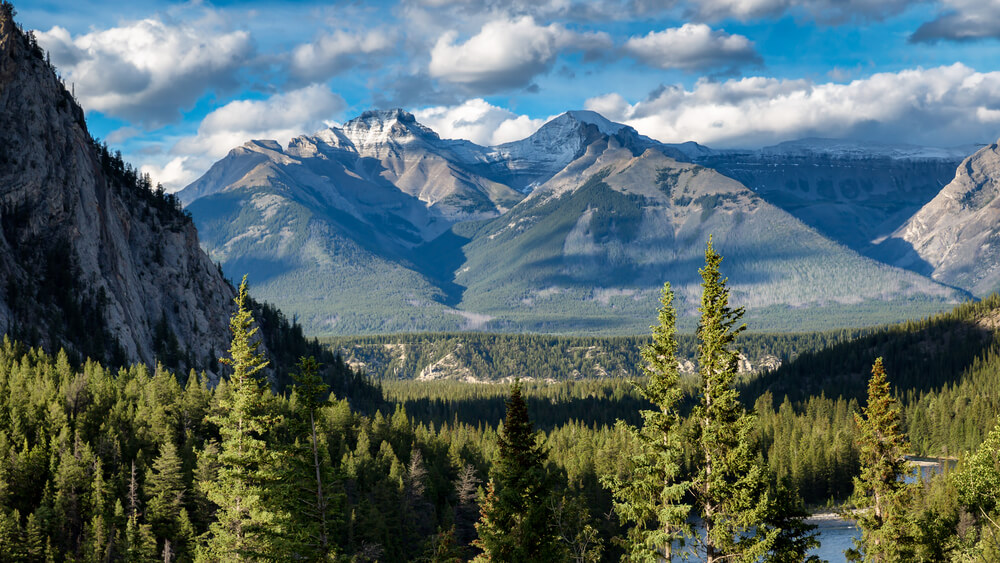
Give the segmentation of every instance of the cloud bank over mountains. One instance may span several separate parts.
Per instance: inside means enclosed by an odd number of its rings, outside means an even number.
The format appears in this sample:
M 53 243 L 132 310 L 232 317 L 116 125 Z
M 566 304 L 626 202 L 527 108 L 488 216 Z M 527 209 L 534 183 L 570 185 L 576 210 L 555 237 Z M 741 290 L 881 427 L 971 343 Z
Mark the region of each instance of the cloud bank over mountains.
M 138 0 L 128 11 L 148 15 L 130 20 L 94 0 L 81 0 L 80 13 L 92 13 L 95 20 L 74 25 L 41 7 L 28 7 L 28 16 L 42 23 L 47 15 L 62 25 L 37 25 L 38 40 L 89 113 L 91 127 L 174 190 L 202 172 L 206 161 L 255 136 L 285 140 L 375 107 L 404 106 L 444 137 L 465 138 L 481 144 L 498 144 L 527 136 L 554 114 L 584 106 L 634 127 L 641 133 L 666 142 L 696 141 L 717 146 L 757 146 L 809 135 L 950 145 L 993 141 L 1000 133 L 999 61 L 985 55 L 1000 37 L 1000 2 L 967 0 L 600 0 L 594 1 L 404 0 L 375 4 L 330 5 L 312 0 L 209 4 L 198 1 L 177 5 L 161 0 Z

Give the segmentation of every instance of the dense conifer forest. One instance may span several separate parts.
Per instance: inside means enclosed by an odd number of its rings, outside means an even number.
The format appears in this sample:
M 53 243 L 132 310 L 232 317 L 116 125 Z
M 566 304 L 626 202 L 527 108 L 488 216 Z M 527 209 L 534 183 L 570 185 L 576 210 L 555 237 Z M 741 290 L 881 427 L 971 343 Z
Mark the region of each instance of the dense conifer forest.
M 178 561 L 285 560 L 401 561 L 647 561 L 692 555 L 696 560 L 802 561 L 819 540 L 804 518 L 810 510 L 839 510 L 858 521 L 862 537 L 847 556 L 864 561 L 993 561 L 1000 553 L 997 494 L 1000 489 L 999 358 L 992 334 L 996 297 L 927 320 L 870 332 L 852 340 L 833 338 L 825 350 L 801 350 L 779 369 L 753 375 L 738 373 L 742 310 L 730 306 L 718 255 L 708 246 L 700 329 L 690 339 L 677 336 L 670 287 L 665 287 L 652 337 L 634 340 L 637 377 L 477 384 L 442 381 L 367 381 L 338 357 L 305 342 L 277 312 L 252 304 L 243 285 L 232 321 L 232 348 L 220 353 L 222 378 L 139 365 L 115 370 L 3 340 L 0 363 L 0 561 Z M 903 479 L 912 472 L 905 455 L 953 455 L 949 469 L 921 483 Z M 259 327 L 267 322 L 289 326 L 284 347 L 273 335 L 262 355 Z M 678 361 L 693 351 L 697 372 L 680 373 Z

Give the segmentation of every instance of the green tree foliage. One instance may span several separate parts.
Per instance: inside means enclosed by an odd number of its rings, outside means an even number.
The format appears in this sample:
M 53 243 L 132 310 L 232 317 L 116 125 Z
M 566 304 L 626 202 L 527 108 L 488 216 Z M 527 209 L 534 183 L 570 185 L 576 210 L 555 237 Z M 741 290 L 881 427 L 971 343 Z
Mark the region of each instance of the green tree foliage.
M 769 551 L 776 540 L 779 530 L 763 526 L 772 500 L 768 491 L 766 470 L 755 452 L 755 420 L 740 403 L 735 381 L 737 376 L 738 354 L 732 347 L 737 334 L 745 329 L 745 325 L 737 325 L 743 314 L 743 309 L 729 307 L 729 291 L 719 269 L 722 258 L 714 249 L 710 238 L 706 251 L 706 264 L 700 271 L 702 278 L 701 318 L 697 331 L 699 342 L 699 379 L 698 402 L 691 414 L 695 428 L 695 470 L 690 488 L 705 530 L 700 549 L 708 563 L 725 560 L 756 561 Z
M 182 459 L 176 447 L 170 440 L 162 446 L 159 456 L 155 460 L 146 478 L 147 510 L 147 520 L 151 525 L 153 533 L 162 552 L 167 544 L 171 545 L 169 550 L 175 558 L 185 558 L 193 547 L 192 527 L 185 505 L 185 493 L 187 489 Z
M 504 425 L 498 438 L 498 452 L 482 504 L 480 520 L 476 527 L 480 538 L 473 544 L 483 551 L 483 559 L 487 561 L 509 562 L 528 561 L 558 561 L 566 559 L 564 548 L 549 525 L 552 520 L 550 500 L 552 494 L 551 481 L 545 466 L 546 456 L 543 445 L 539 443 L 522 397 L 520 384 L 517 380 L 512 386 Z
M 860 540 L 855 540 L 855 549 L 849 550 L 848 558 L 855 561 L 878 562 L 904 561 L 913 559 L 914 539 L 913 522 L 906 517 L 915 488 L 904 480 L 914 472 L 904 456 L 910 451 L 910 445 L 902 431 L 898 401 L 892 396 L 888 379 L 881 358 L 877 358 L 872 368 L 872 374 L 868 384 L 868 402 L 862 414 L 856 412 L 855 417 L 858 432 L 861 472 L 856 478 L 852 500 L 857 510 L 857 520 L 862 533 Z
M 220 402 L 222 412 L 213 418 L 222 437 L 216 478 L 206 486 L 207 498 L 217 506 L 216 517 L 209 530 L 207 551 L 213 559 L 233 561 L 253 560 L 268 555 L 270 547 L 269 536 L 281 533 L 281 516 L 269 505 L 268 490 L 274 480 L 275 450 L 267 446 L 267 436 L 275 421 L 265 401 L 263 382 L 258 376 L 268 363 L 260 351 L 252 316 L 247 306 L 247 287 L 245 277 L 235 300 L 237 308 L 230 321 L 230 329 L 233 335 L 228 357 L 221 360 L 233 370 L 229 379 L 228 393 Z
M 605 476 L 603 483 L 614 493 L 616 513 L 623 522 L 629 524 L 626 543 L 629 560 L 653 562 L 672 559 L 672 544 L 692 535 L 688 519 L 692 506 L 684 501 L 690 482 L 682 477 L 684 448 L 679 408 L 683 394 L 679 380 L 673 294 L 667 283 L 662 291 L 657 325 L 653 326 L 653 342 L 642 350 L 646 383 L 636 385 L 639 391 L 656 409 L 642 409 L 643 427 L 639 430 L 619 420 L 620 425 L 637 445 L 637 452 L 628 462 L 626 472 Z
M 291 448 L 286 480 L 285 495 L 294 500 L 288 508 L 294 519 L 291 534 L 293 555 L 314 560 L 320 560 L 332 555 L 335 547 L 330 535 L 335 520 L 331 513 L 331 496 L 330 485 L 332 478 L 327 450 L 317 429 L 322 410 L 330 405 L 328 387 L 320 375 L 320 365 L 313 356 L 299 358 L 296 371 L 293 375 L 296 405 L 296 415 L 293 433 L 298 440 L 305 439 L 305 446 L 299 441 L 294 442 L 298 446 Z
M 962 466 L 952 477 L 952 483 L 957 493 L 959 503 L 970 512 L 970 518 L 978 524 L 979 535 L 978 542 L 967 541 L 966 554 L 970 559 L 984 561 L 1000 559 L 1000 421 L 974 453 L 966 459 Z

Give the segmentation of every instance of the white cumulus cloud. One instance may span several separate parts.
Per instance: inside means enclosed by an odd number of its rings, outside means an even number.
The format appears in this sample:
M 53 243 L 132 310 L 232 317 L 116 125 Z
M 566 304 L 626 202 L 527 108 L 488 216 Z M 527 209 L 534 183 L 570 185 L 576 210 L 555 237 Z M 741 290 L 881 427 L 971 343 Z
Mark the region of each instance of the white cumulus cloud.
M 992 38 L 1000 38 L 1000 2 L 993 0 L 944 0 L 944 9 L 935 19 L 920 26 L 911 37 L 912 42 L 931 42 L 939 40 L 970 41 Z
M 457 32 L 447 32 L 438 39 L 431 51 L 429 70 L 431 76 L 465 87 L 471 91 L 484 93 L 495 92 L 507 89 L 528 86 L 534 77 L 549 70 L 560 53 L 567 51 L 582 51 L 586 53 L 598 53 L 612 48 L 612 40 L 604 32 L 582 33 L 575 32 L 555 23 L 545 26 L 538 25 L 530 15 L 514 19 L 501 19 L 485 23 L 479 33 L 460 43 Z
M 316 41 L 301 45 L 293 51 L 291 59 L 291 72 L 296 78 L 310 82 L 325 80 L 350 68 L 370 57 L 389 52 L 394 47 L 390 35 L 380 30 L 374 30 L 363 33 L 353 33 L 339 30 L 321 36 Z
M 263 100 L 240 100 L 231 102 L 208 114 L 201 122 L 196 135 L 182 138 L 176 142 L 169 152 L 170 160 L 164 163 L 149 163 L 140 168 L 172 191 L 182 188 L 202 174 L 217 160 L 234 148 L 250 140 L 261 139 L 275 140 L 284 145 L 292 138 L 328 127 L 332 124 L 331 118 L 346 107 L 344 100 L 324 85 L 312 85 L 307 87 L 275 95 Z
M 715 30 L 704 24 L 695 24 L 689 23 L 677 28 L 672 28 L 661 31 L 650 31 L 647 35 L 630 38 L 625 44 L 624 50 L 649 66 L 664 69 L 681 69 L 691 71 L 723 67 L 734 68 L 747 63 L 755 63 L 761 60 L 752 43 L 747 37 L 740 35 L 732 35 L 720 30 Z
M 894 73 L 880 73 L 845 84 L 753 77 L 717 82 L 702 80 L 690 89 L 678 86 L 662 87 L 641 101 L 630 103 L 620 94 L 614 93 L 589 99 L 585 107 L 603 114 L 610 119 L 630 124 L 641 133 L 665 142 L 695 141 L 718 146 L 758 146 L 808 136 L 855 138 L 886 142 L 904 142 L 937 146 L 960 145 L 993 141 L 1000 133 L 1000 72 L 981 73 L 959 63 L 928 69 L 917 68 Z
M 529 136 L 545 123 L 545 119 L 532 119 L 525 115 L 519 115 L 507 109 L 492 105 L 480 98 L 468 100 L 458 106 L 440 106 L 421 109 L 413 112 L 418 121 L 431 128 L 443 138 L 466 139 L 478 144 L 489 146 L 522 139 Z
M 236 86 L 238 69 L 253 55 L 254 45 L 248 31 L 225 31 L 219 17 L 209 14 L 197 21 L 169 24 L 156 17 L 149 18 L 106 30 L 94 31 L 74 37 L 65 29 L 58 27 L 37 34 L 39 43 L 50 52 L 53 61 L 68 81 L 74 83 L 77 96 L 87 109 L 150 126 L 156 126 L 179 118 L 182 110 L 190 107 L 206 92 L 216 88 L 228 89 Z
M 900 13 L 916 4 L 930 2 L 935 0 L 698 0 L 685 3 L 686 12 L 691 16 L 699 19 L 716 21 L 733 18 L 745 21 L 769 17 L 777 17 L 789 13 L 825 24 L 841 24 L 853 21 L 880 21 Z

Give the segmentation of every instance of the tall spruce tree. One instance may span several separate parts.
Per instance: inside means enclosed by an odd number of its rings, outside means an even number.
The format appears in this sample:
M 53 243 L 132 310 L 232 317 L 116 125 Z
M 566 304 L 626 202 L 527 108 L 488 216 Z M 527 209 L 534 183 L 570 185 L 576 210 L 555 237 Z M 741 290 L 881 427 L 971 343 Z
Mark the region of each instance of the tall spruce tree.
M 297 372 L 292 375 L 301 413 L 298 417 L 300 424 L 296 434 L 300 436 L 304 433 L 308 435 L 306 448 L 298 447 L 293 448 L 288 487 L 288 496 L 297 500 L 292 510 L 296 517 L 294 535 L 296 555 L 318 560 L 329 556 L 335 548 L 329 534 L 333 523 L 330 513 L 329 466 L 317 433 L 317 418 L 321 409 L 329 405 L 329 386 L 323 382 L 320 372 L 320 366 L 315 357 L 301 357 L 297 367 Z
M 186 485 L 184 479 L 183 462 L 173 442 L 167 441 L 163 445 L 146 478 L 147 508 L 147 519 L 160 546 L 170 542 L 170 551 L 175 555 L 186 553 L 186 549 L 190 547 L 182 536 L 182 531 L 190 526 L 184 506 Z
M 698 536 L 700 556 L 709 563 L 720 561 L 758 561 L 771 549 L 781 530 L 764 525 L 773 502 L 769 493 L 767 473 L 757 454 L 755 435 L 755 419 L 740 403 L 735 381 L 738 371 L 738 353 L 733 346 L 736 336 L 747 327 L 739 323 L 745 309 L 730 307 L 727 280 L 722 277 L 719 268 L 722 257 L 714 248 L 710 237 L 705 254 L 706 264 L 701 270 L 703 294 L 699 310 L 701 317 L 697 330 L 699 370 L 699 402 L 692 411 L 696 436 L 694 443 L 694 472 L 690 489 L 704 528 L 704 536 Z
M 269 364 L 259 349 L 260 343 L 251 313 L 248 307 L 247 283 L 245 275 L 235 299 L 237 309 L 229 322 L 233 336 L 228 357 L 220 360 L 231 367 L 228 395 L 220 399 L 222 414 L 211 419 L 218 426 L 221 439 L 217 476 L 205 488 L 208 499 L 217 506 L 216 519 L 209 528 L 206 556 L 212 560 L 243 561 L 267 557 L 270 547 L 269 534 L 279 533 L 279 519 L 268 503 L 268 489 L 273 480 L 274 451 L 267 446 L 266 437 L 273 424 L 273 417 L 268 413 L 260 373 Z
M 882 359 L 877 358 L 872 368 L 872 374 L 868 384 L 868 400 L 862 414 L 855 413 L 861 471 L 854 481 L 853 505 L 857 508 L 857 521 L 862 533 L 860 539 L 855 539 L 855 548 L 846 552 L 848 560 L 883 563 L 912 560 L 914 551 L 914 535 L 913 524 L 907 516 L 915 487 L 904 480 L 914 472 L 904 456 L 910 449 L 910 445 L 901 428 L 901 417 L 898 402 L 892 395 Z
M 683 501 L 690 482 L 682 478 L 683 442 L 679 404 L 683 394 L 679 380 L 675 323 L 676 315 L 673 305 L 674 295 L 668 282 L 661 291 L 658 324 L 652 327 L 653 342 L 642 350 L 643 370 L 648 377 L 646 384 L 637 384 L 637 390 L 657 409 L 640 411 L 644 423 L 640 431 L 619 420 L 619 426 L 627 432 L 637 449 L 630 461 L 630 467 L 625 475 L 608 475 L 602 483 L 613 492 L 615 511 L 622 522 L 632 524 L 627 531 L 626 546 L 628 560 L 639 562 L 671 561 L 673 555 L 672 544 L 692 535 L 688 519 L 692 506 Z
M 499 453 L 493 465 L 485 499 L 481 506 L 481 517 L 476 526 L 479 538 L 472 544 L 483 551 L 478 560 L 505 562 L 544 561 L 549 562 L 566 561 L 567 555 L 556 534 L 550 527 L 552 484 L 545 465 L 546 454 L 529 417 L 518 380 L 512 386 L 503 428 L 498 438 Z

